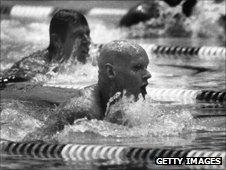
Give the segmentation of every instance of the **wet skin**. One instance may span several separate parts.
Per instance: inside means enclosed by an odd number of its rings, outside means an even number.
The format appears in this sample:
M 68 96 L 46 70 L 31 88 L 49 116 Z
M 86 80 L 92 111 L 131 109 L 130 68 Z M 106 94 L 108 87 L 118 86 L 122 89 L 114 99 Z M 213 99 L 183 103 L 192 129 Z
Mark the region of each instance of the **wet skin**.
M 149 65 L 149 60 L 147 54 L 143 53 L 142 53 L 138 55 L 134 55 L 125 57 L 124 62 L 116 66 L 116 82 L 119 87 L 126 90 L 128 94 L 132 94 L 137 98 L 140 93 L 141 93 L 144 98 L 146 94 L 146 87 L 148 84 L 148 80 L 151 76 L 151 75 L 147 69 L 148 63 Z
M 77 60 L 83 63 L 85 63 L 86 59 L 88 56 L 89 49 L 90 43 L 90 30 L 88 26 L 89 25 L 81 25 L 79 26 L 75 24 L 69 24 L 68 32 L 66 36 L 65 42 L 63 44 L 63 51 L 65 55 L 64 61 L 68 60 L 72 55 L 73 59 L 73 60 L 77 58 Z
M 103 101 L 108 101 L 110 97 L 112 97 L 117 91 L 122 93 L 125 89 L 127 93 L 129 95 L 134 95 L 136 100 L 140 92 L 145 98 L 146 91 L 146 87 L 148 84 L 148 80 L 151 76 L 147 69 L 148 63 L 149 65 L 149 60 L 146 51 L 142 47 L 135 43 L 128 41 L 123 40 L 113 41 L 113 42 L 109 43 L 103 47 L 98 59 L 99 75 L 98 85 L 100 86 L 101 90 L 101 96 L 104 98 Z M 103 108 L 105 105 L 103 103 Z

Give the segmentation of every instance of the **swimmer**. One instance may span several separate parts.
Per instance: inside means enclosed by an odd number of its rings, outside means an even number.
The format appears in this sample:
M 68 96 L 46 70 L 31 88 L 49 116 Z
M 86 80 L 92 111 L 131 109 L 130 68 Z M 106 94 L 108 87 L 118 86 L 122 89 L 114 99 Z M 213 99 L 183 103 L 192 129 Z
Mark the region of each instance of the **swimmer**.
M 149 2 L 144 2 L 140 3 L 137 5 L 131 8 L 126 15 L 123 16 L 120 21 L 119 24 L 120 27 L 130 27 L 130 26 L 138 24 L 138 23 L 147 21 L 151 19 L 152 18 L 158 18 L 160 16 L 159 5 L 156 1 L 147 1 Z
M 165 12 L 161 10 L 161 3 L 160 5 L 159 1 L 148 1 L 146 2 L 142 2 L 135 6 L 130 9 L 127 14 L 124 15 L 121 19 L 119 23 L 119 26 L 122 27 L 129 27 L 137 24 L 141 22 L 145 22 L 152 19 L 156 19 L 160 18 L 162 14 L 160 14 Z M 162 0 L 171 7 L 174 7 L 180 5 L 182 6 L 182 10 L 181 13 L 177 14 L 178 15 L 184 14 L 182 15 L 188 17 L 192 16 L 193 10 L 197 2 L 197 0 Z
M 62 9 L 56 12 L 52 18 L 50 24 L 49 30 L 50 40 L 49 46 L 48 48 L 34 53 L 29 56 L 24 58 L 13 65 L 10 69 L 5 71 L 0 79 L 1 87 L 3 83 L 14 82 L 27 81 L 31 79 L 37 74 L 46 74 L 49 70 L 51 64 L 57 64 L 68 61 L 69 58 L 75 62 L 78 61 L 84 64 L 87 60 L 89 50 L 90 42 L 90 31 L 88 23 L 85 17 L 80 13 L 73 10 Z
M 50 116 L 46 123 L 47 126 L 37 130 L 37 131 L 28 135 L 25 139 L 28 140 L 44 139 L 46 135 L 49 136 L 54 134 L 58 131 L 63 130 L 64 125 L 73 124 L 76 119 L 82 118 L 103 120 L 105 116 L 108 111 L 109 105 L 108 101 L 116 94 L 119 94 L 118 97 L 122 96 L 123 90 L 127 90 L 125 95 L 133 95 L 135 100 L 138 99 L 138 95 L 141 93 L 144 99 L 147 92 L 146 91 L 146 87 L 148 84 L 148 80 L 151 76 L 147 69 L 149 62 L 148 56 L 144 49 L 140 46 L 136 44 L 129 41 L 121 40 L 117 40 L 104 45 L 100 53 L 98 60 L 98 66 L 99 70 L 98 81 L 97 85 L 85 89 L 79 94 L 81 95 L 70 99 L 66 102 L 59 106 L 59 109 L 55 115 Z

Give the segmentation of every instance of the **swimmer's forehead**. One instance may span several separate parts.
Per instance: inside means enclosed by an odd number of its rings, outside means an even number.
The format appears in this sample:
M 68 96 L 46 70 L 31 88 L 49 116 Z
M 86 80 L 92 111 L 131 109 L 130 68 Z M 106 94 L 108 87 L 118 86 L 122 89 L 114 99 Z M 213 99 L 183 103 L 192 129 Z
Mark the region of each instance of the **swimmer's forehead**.
M 147 56 L 146 52 L 145 51 L 142 47 L 135 43 L 126 41 L 114 41 L 110 43 L 109 43 L 103 47 L 104 51 L 107 53 L 109 53 L 116 54 L 120 56 L 128 56 L 133 57 L 142 55 L 143 56 Z
M 70 24 L 71 30 L 72 28 L 72 33 L 78 33 L 76 32 L 86 33 L 90 33 L 90 30 L 88 25 L 84 25 L 84 24 L 79 25 L 72 23 L 74 24 Z

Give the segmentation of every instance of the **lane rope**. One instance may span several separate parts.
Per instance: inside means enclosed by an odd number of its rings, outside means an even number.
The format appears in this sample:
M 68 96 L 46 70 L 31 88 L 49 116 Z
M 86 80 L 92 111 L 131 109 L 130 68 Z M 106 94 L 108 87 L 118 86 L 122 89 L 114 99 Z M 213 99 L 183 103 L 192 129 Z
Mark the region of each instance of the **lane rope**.
M 38 6 L 20 5 L 14 5 L 12 6 L 1 6 L 1 14 L 7 15 L 10 17 L 20 18 L 39 19 L 48 19 L 53 15 L 56 10 L 61 9 L 56 7 L 50 6 Z M 122 8 L 91 8 L 87 13 L 87 15 L 91 16 L 108 15 L 113 16 L 111 15 L 121 16 L 125 15 L 127 13 L 128 9 Z M 82 11 L 78 10 L 83 13 L 87 11 Z
M 45 19 L 51 16 L 54 11 L 54 8 L 49 6 L 26 6 L 16 5 L 14 6 L 13 6 L 10 12 L 10 16 L 13 17 L 18 18 L 22 18 Z
M 190 103 L 190 104 L 198 102 L 215 103 L 221 103 L 225 104 L 226 100 L 226 91 L 222 91 L 202 90 L 195 90 L 181 89 L 177 89 L 157 88 L 153 88 L 147 87 L 147 93 L 153 100 L 160 101 L 174 101 L 186 103 Z
M 116 162 L 124 161 L 128 161 L 146 163 L 153 163 L 153 159 L 154 160 L 159 157 L 184 157 L 182 158 L 191 157 L 222 157 L 223 165 L 192 165 L 192 168 L 197 167 L 197 168 L 210 169 L 216 168 L 220 169 L 224 169 L 225 167 L 226 151 L 195 150 L 189 149 L 179 150 L 173 149 L 145 148 L 122 146 L 116 146 L 94 145 L 89 145 L 67 144 L 50 144 L 42 142 L 24 142 L 26 143 L 21 142 L 1 141 L 0 145 L 1 147 L 1 152 L 5 154 L 12 155 L 20 155 L 30 157 L 37 159 L 62 159 L 66 161 L 81 161 L 96 160 L 100 159 L 105 160 L 116 160 Z
M 148 87 L 146 88 L 147 92 L 147 95 L 151 97 L 153 100 L 160 101 L 171 101 L 180 102 L 188 104 L 194 104 L 198 102 L 211 103 L 221 104 L 225 104 L 226 102 L 226 91 L 222 91 L 204 90 L 198 90 L 178 89 L 158 88 L 152 88 Z M 74 89 L 76 90 L 83 89 L 88 86 L 86 85 L 72 85 L 54 84 L 45 84 L 44 87 L 52 87 L 70 89 Z M 218 108 L 223 107 L 222 105 L 216 106 L 215 105 L 213 106 L 209 106 L 212 108 L 214 107 Z
M 168 46 L 152 44 L 141 44 L 141 45 L 147 52 L 150 55 L 154 54 L 157 57 L 170 57 L 170 56 L 174 58 L 189 57 L 197 57 L 201 59 L 212 60 L 218 59 L 221 60 L 225 60 L 226 56 L 226 51 L 225 47 L 210 47 L 206 46 L 198 47 L 194 47 L 172 46 Z M 22 18 L 39 19 L 43 20 L 44 19 L 50 18 L 59 8 L 54 7 L 50 6 L 28 6 L 24 5 L 6 6 L 2 5 L 0 9 L 1 9 L 1 14 L 8 15 L 13 18 Z M 111 8 L 110 9 L 104 8 L 93 8 L 88 11 L 87 15 L 93 16 L 100 15 L 124 15 L 127 11 L 127 9 L 123 9 Z M 103 45 L 99 45 L 100 48 Z
M 209 60 L 216 60 L 214 59 L 222 60 L 226 60 L 226 49 L 225 47 L 209 46 L 194 47 L 184 46 L 168 46 L 153 44 L 140 44 L 146 51 L 149 56 L 150 57 L 157 58 L 164 57 L 176 59 L 187 58 L 195 57 L 200 59 Z M 104 44 L 99 44 L 95 46 L 100 50 Z
M 151 44 L 140 44 L 147 52 L 149 55 L 154 56 L 157 58 L 160 57 L 164 57 L 181 58 L 185 57 L 187 58 L 196 57 L 200 59 L 211 60 L 219 59 L 220 60 L 225 60 L 226 58 L 226 51 L 225 47 L 218 47 L 212 46 L 214 47 L 208 46 L 194 47 L 176 46 L 167 46 Z

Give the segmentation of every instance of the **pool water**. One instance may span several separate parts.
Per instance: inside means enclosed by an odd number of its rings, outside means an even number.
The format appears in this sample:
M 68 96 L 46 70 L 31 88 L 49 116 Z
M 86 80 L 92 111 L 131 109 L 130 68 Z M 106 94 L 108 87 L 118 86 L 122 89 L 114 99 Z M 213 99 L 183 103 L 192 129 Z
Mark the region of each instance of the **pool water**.
M 125 126 L 113 124 L 106 121 L 81 119 L 76 121 L 73 126 L 66 126 L 63 131 L 45 141 L 51 142 L 85 144 L 96 144 L 120 146 L 128 146 L 150 148 L 204 149 L 219 151 L 226 150 L 226 125 L 225 106 L 213 107 L 207 103 L 199 103 L 189 104 L 181 102 L 156 102 L 152 101 L 151 97 L 147 96 L 146 102 L 141 99 L 136 103 L 127 98 L 115 105 L 113 109 L 118 109 L 123 108 L 125 111 L 125 119 L 129 120 L 130 126 Z M 148 69 L 151 73 L 152 77 L 149 81 L 149 87 L 164 88 L 194 89 L 201 90 L 203 89 L 221 91 L 225 90 L 225 59 L 218 59 L 204 58 L 206 59 L 177 57 L 165 58 L 156 58 L 153 54 L 149 54 L 150 62 Z M 42 22 L 8 19 L 3 19 L 1 23 L 1 71 L 7 69 L 15 62 L 19 60 L 23 57 L 37 50 L 42 49 L 47 47 L 49 42 L 48 32 L 49 20 Z M 53 114 L 56 110 L 56 106 L 48 106 L 15 100 L 1 99 L 1 115 L 6 124 L 1 124 L 1 138 L 16 141 L 20 141 L 27 133 L 32 131 L 36 127 L 42 126 L 44 121 L 48 115 Z M 44 159 L 34 159 L 23 156 L 10 156 L 1 154 L 1 169 L 45 169 L 51 170 L 74 169 L 171 169 L 172 167 L 163 167 L 152 164 L 145 164 L 134 162 L 114 162 L 107 160 L 79 161 L 71 162 L 67 162 L 57 159 L 48 160 Z M 35 77 L 35 81 L 43 81 L 47 84 L 76 85 L 80 85 L 84 84 L 89 85 L 97 82 L 97 67 L 90 64 L 83 66 L 78 64 L 67 69 L 56 75 L 50 79 L 40 76 Z M 106 22 L 106 18 L 94 18 L 88 16 L 88 20 L 91 30 L 91 38 L 94 43 L 105 43 L 117 39 L 126 39 L 126 34 L 125 30 L 121 30 Z M 222 45 L 214 39 L 163 38 L 153 39 L 130 39 L 141 44 L 154 44 L 176 46 L 217 46 Z M 204 71 L 199 72 L 199 68 L 204 68 Z M 175 169 L 180 169 L 183 167 L 173 167 Z M 74 77 L 78 77 L 75 81 Z

